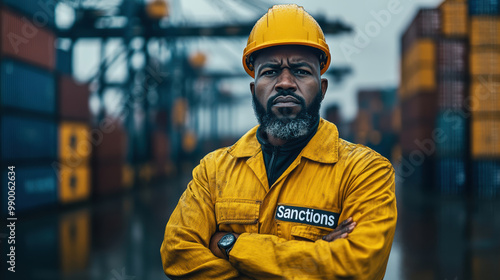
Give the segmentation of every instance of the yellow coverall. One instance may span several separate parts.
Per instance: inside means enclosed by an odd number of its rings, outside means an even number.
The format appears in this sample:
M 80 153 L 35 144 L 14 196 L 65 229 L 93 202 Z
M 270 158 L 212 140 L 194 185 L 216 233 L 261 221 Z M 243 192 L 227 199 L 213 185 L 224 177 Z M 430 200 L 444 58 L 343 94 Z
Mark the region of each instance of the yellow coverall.
M 231 147 L 223 148 L 208 154 L 194 170 L 192 179 L 171 216 L 166 228 L 161 250 L 164 272 L 174 279 L 383 279 L 395 231 L 397 216 L 395 192 L 394 171 L 389 161 L 369 148 L 351 143 L 339 138 L 336 126 L 321 118 L 317 132 L 295 160 L 271 187 L 268 183 L 261 147 L 256 138 L 257 127 L 253 128 Z M 319 211 L 339 213 L 338 223 L 352 216 L 357 225 L 347 238 L 328 242 L 320 238 L 332 231 L 331 227 L 277 219 L 279 213 L 282 218 L 285 210 L 294 206 Z M 208 248 L 211 237 L 217 231 L 241 233 L 229 255 L 229 261 L 214 256 Z M 305 212 L 301 212 L 300 218 L 305 219 Z

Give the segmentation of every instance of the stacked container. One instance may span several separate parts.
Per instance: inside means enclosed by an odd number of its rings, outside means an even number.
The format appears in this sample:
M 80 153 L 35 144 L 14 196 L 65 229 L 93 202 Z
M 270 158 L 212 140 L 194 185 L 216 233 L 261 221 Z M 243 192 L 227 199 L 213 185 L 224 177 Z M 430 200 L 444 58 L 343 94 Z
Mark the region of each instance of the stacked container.
M 118 193 L 124 190 L 124 179 L 127 179 L 130 174 L 124 175 L 124 167 L 127 145 L 127 139 L 125 130 L 119 121 L 108 117 L 92 128 L 91 135 L 93 151 L 92 166 L 92 173 L 93 177 L 92 182 L 92 192 L 95 197 L 103 196 Z
M 466 38 L 467 34 L 467 3 L 463 1 L 444 1 L 438 9 L 421 9 L 402 38 L 402 80 L 400 88 L 401 108 L 401 145 L 404 163 L 414 170 L 410 180 L 419 185 L 431 186 L 433 182 L 438 190 L 443 193 L 461 193 L 465 190 L 466 180 L 467 122 L 466 99 L 468 71 L 467 55 L 468 47 Z
M 431 139 L 437 112 L 436 53 L 436 39 L 440 34 L 441 17 L 438 9 L 422 9 L 417 14 L 402 37 L 402 59 L 401 84 L 399 90 L 399 97 L 401 109 L 401 135 L 400 139 L 403 162 L 412 171 L 407 174 L 408 180 L 418 185 L 426 185 L 432 173 L 427 153 L 415 153 L 419 148 L 419 141 L 426 139 Z
M 358 113 L 351 128 L 352 137 L 354 142 L 366 145 L 388 158 L 392 158 L 392 151 L 394 147 L 396 138 L 391 122 L 393 116 L 396 97 L 396 89 L 365 89 L 358 91 Z
M 467 24 L 468 20 L 467 11 L 467 5 L 465 1 L 448 0 L 443 2 L 439 8 L 441 15 L 441 37 L 436 40 L 437 46 L 437 105 L 438 111 L 435 126 L 436 133 L 440 133 L 441 137 L 435 139 L 436 145 L 436 168 L 435 185 L 441 193 L 452 194 L 464 193 L 467 181 L 467 176 L 468 118 L 468 112 L 466 104 L 468 80 L 468 63 Z
M 492 197 L 500 194 L 500 94 L 499 90 L 500 82 L 500 18 L 499 1 L 469 0 L 470 32 L 470 52 L 469 56 L 470 68 L 470 78 L 471 82 L 469 95 L 471 116 L 470 133 L 471 149 L 470 154 L 472 161 L 472 181 L 475 187 L 476 194 L 481 197 Z
M 16 213 L 56 204 L 58 196 L 58 176 L 57 169 L 52 166 L 57 157 L 56 89 L 53 71 L 55 67 L 54 33 L 50 29 L 54 14 L 53 6 L 47 6 L 43 11 L 35 1 L 16 5 L 17 1 L 4 1 L 4 6 L 0 7 L 1 34 L 0 53 L 1 59 L 0 68 L 0 81 L 1 95 L 0 99 L 1 115 L 1 154 L 2 194 L 5 203 L 7 191 L 7 166 L 14 166 L 16 182 Z

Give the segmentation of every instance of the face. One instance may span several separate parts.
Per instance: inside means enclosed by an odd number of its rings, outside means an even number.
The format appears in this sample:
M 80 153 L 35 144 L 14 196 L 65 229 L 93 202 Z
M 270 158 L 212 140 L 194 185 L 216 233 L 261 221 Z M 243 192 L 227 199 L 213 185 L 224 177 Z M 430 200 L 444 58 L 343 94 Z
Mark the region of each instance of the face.
M 255 81 L 250 84 L 256 115 L 264 131 L 280 139 L 289 140 L 305 135 L 316 122 L 319 117 L 319 107 L 327 88 L 328 82 L 320 77 L 320 69 L 318 56 L 309 47 L 297 46 L 278 46 L 260 51 L 254 61 L 255 69 Z

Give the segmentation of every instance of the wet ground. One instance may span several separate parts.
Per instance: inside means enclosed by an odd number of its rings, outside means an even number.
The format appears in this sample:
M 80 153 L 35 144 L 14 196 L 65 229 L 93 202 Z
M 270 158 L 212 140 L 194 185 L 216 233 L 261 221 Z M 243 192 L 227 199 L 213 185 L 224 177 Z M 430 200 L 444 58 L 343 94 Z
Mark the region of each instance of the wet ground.
M 2 249 L 2 279 L 63 279 L 132 280 L 167 279 L 163 274 L 159 252 L 165 224 L 189 178 L 185 177 L 155 184 L 124 195 L 68 208 L 46 211 L 19 218 L 16 225 L 16 273 L 6 272 L 6 229 L 0 230 Z M 412 279 L 418 280 L 427 279 L 451 280 L 472 279 L 500 279 L 500 199 L 476 201 L 457 197 L 442 197 L 426 194 L 416 189 L 397 187 L 399 216 L 397 231 L 385 279 L 389 280 Z

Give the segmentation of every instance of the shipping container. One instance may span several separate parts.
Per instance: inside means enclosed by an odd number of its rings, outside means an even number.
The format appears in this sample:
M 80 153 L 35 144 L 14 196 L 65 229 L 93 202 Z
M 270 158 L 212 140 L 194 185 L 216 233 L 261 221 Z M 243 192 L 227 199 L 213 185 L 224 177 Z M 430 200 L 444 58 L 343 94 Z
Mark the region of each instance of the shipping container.
M 91 141 L 93 145 L 93 160 L 97 161 L 108 160 L 124 160 L 126 156 L 126 151 L 128 146 L 128 140 L 127 135 L 122 126 L 117 122 L 113 120 L 104 120 L 99 127 L 95 127 L 91 129 Z
M 73 61 L 72 54 L 70 51 L 58 48 L 57 50 L 56 48 L 56 68 L 57 72 L 70 76 L 72 75 L 73 71 L 72 72 Z
M 442 79 L 438 81 L 438 88 L 437 92 L 438 96 L 438 108 L 441 110 L 450 109 L 455 110 L 459 110 L 464 108 L 467 106 L 466 101 L 467 96 L 466 92 L 468 88 L 465 79 Z
M 495 159 L 493 160 L 474 160 L 472 163 L 472 180 L 473 184 L 474 192 L 478 197 L 485 198 L 492 198 L 500 196 L 500 159 Z
M 476 47 L 471 49 L 469 59 L 470 57 L 470 75 L 500 75 L 500 48 L 496 47 L 497 48 L 485 49 L 480 49 Z
M 465 193 L 466 177 L 466 171 L 465 160 L 462 158 L 458 158 L 441 158 L 436 160 L 436 171 L 435 182 L 437 191 L 443 194 L 449 194 L 456 195 Z
M 17 109 L 22 109 L 50 114 L 54 114 L 56 106 L 55 87 L 54 77 L 51 73 L 39 68 L 35 67 L 10 59 L 6 59 L 1 61 L 1 74 L 0 78 L 1 88 L 1 106 Z
M 435 155 L 436 149 L 435 145 L 437 137 L 435 128 L 434 124 L 423 123 L 419 124 L 416 124 L 412 126 L 403 126 L 400 136 L 400 141 L 401 149 L 403 156 L 407 156 L 412 154 L 412 153 L 420 156 L 425 158 L 430 157 Z
M 66 204 L 83 201 L 87 200 L 90 196 L 90 182 L 91 178 L 90 169 L 89 165 L 83 165 L 75 168 L 63 164 L 61 169 L 59 170 L 60 174 L 60 179 L 59 200 L 62 204 Z
M 467 41 L 459 39 L 438 39 L 437 42 L 437 66 L 439 78 L 448 77 L 452 77 L 461 78 L 465 77 L 468 73 L 468 66 L 467 64 L 468 58 Z
M 498 78 L 494 78 L 490 75 L 486 75 L 484 76 L 475 76 L 472 81 L 470 89 L 470 93 L 469 98 L 471 111 L 475 113 L 484 112 L 488 112 L 492 113 L 496 112 L 500 112 L 500 81 Z
M 7 205 L 9 188 L 8 190 L 8 182 L 15 182 L 15 209 L 16 217 L 18 213 L 39 209 L 37 208 L 56 205 L 58 194 L 58 182 L 56 172 L 50 166 L 15 166 L 13 175 L 6 167 L 2 173 L 3 178 L 2 191 L 5 195 L 3 195 L 3 201 L 2 205 Z M 7 207 L 2 207 L 2 212 L 7 214 Z M 13 178 L 13 180 L 9 180 L 9 176 Z
M 427 38 L 422 38 L 416 40 L 413 45 L 409 46 L 408 51 L 403 54 L 403 67 L 402 71 L 406 74 L 410 74 L 415 72 L 422 68 L 434 67 L 436 62 L 436 47 L 435 40 Z
M 500 45 L 500 17 L 496 16 L 471 16 L 470 19 L 470 38 L 469 36 L 471 46 L 481 46 L 496 45 Z
M 500 13 L 499 4 L 499 0 L 468 0 L 469 14 L 470 15 L 497 15 Z
M 89 100 L 90 94 L 89 85 L 76 82 L 71 76 L 67 75 L 59 75 L 58 80 L 59 106 L 59 113 L 62 118 L 69 119 L 85 121 L 89 121 L 90 117 Z
M 437 104 L 437 96 L 436 92 L 420 92 L 402 101 L 401 102 L 401 114 L 402 126 L 405 127 L 411 126 L 417 123 L 426 123 L 430 125 L 434 125 L 434 122 L 437 116 L 438 107 Z
M 55 48 L 54 46 L 55 36 L 53 32 L 42 27 L 37 26 L 27 18 L 0 8 L 1 30 L 1 52 L 2 56 L 9 56 L 30 63 L 35 64 L 48 70 L 54 70 L 55 66 Z M 25 1 L 30 3 L 35 1 Z
M 442 34 L 447 37 L 462 37 L 467 36 L 468 30 L 467 22 L 468 18 L 468 7 L 466 1 L 448 1 L 443 2 L 439 7 L 441 14 L 441 19 L 442 23 L 441 30 Z
M 92 147 L 89 126 L 85 123 L 69 121 L 61 121 L 59 128 L 59 158 L 62 162 L 71 163 L 78 165 L 88 163 L 92 152 Z
M 29 1 L 9 0 L 2 0 L 3 4 L 23 14 L 24 17 L 26 17 L 35 24 L 36 27 L 53 28 L 55 27 L 55 8 L 58 1 L 48 0 L 33 0 Z
M 90 212 L 86 209 L 66 214 L 61 217 L 59 221 L 59 237 L 60 265 L 61 269 L 60 270 L 64 276 L 69 276 L 76 275 L 83 272 L 88 268 L 91 243 L 91 229 Z
M 54 121 L 44 120 L 36 118 L 18 117 L 7 115 L 2 115 L 1 120 L 1 128 L 2 134 L 1 140 L 2 160 L 11 163 L 26 160 L 54 160 L 57 156 L 57 126 Z
M 447 158 L 451 157 L 458 158 L 464 158 L 466 155 L 466 141 L 468 136 L 466 131 L 467 123 L 466 117 L 469 116 L 463 111 L 446 110 L 439 113 L 436 123 L 436 130 L 440 135 L 434 140 L 436 145 L 436 153 L 439 158 Z
M 123 183 L 123 161 L 94 161 L 92 164 L 92 189 L 91 191 L 93 196 L 104 196 L 118 193 L 124 190 Z
M 441 20 L 440 13 L 439 9 L 420 9 L 416 15 L 413 20 L 409 25 L 402 37 L 402 52 L 405 53 L 414 43 L 418 38 L 428 37 L 432 38 L 440 35 L 441 31 Z
M 471 141 L 471 155 L 473 159 L 483 159 L 500 158 L 500 116 L 487 117 L 483 118 L 477 117 L 473 114 L 471 125 L 471 131 L 470 135 Z
M 337 126 L 341 124 L 342 120 L 340 112 L 340 106 L 337 104 L 333 104 L 329 106 L 328 106 L 325 111 L 325 119 L 337 125 Z

